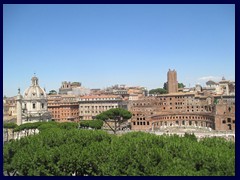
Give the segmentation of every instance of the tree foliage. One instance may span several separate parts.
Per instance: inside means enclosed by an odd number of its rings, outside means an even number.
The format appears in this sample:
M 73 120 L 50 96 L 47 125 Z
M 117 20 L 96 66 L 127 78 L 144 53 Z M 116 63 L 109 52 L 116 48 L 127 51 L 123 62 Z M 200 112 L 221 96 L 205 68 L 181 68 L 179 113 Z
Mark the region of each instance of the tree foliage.
M 178 83 L 178 88 L 184 88 L 186 86 L 182 83 Z
M 79 176 L 120 176 L 124 175 L 133 176 L 235 176 L 235 143 L 219 138 L 206 138 L 199 141 L 194 140 L 194 135 L 186 134 L 183 138 L 176 135 L 168 136 L 170 135 L 159 136 L 152 134 L 140 132 L 132 132 L 119 136 L 111 135 L 101 130 L 96 130 L 92 131 L 73 128 L 70 129 L 57 126 L 43 131 L 36 135 L 30 136 L 6 143 L 3 148 L 4 172 L 9 175 L 28 176 L 70 176 L 74 175 Z
M 124 122 L 131 118 L 132 116 L 131 112 L 130 112 L 127 110 L 120 108 L 114 108 L 103 112 L 95 117 L 96 119 L 104 121 L 111 129 L 114 133 L 114 134 L 120 129 L 120 125 Z M 110 126 L 109 121 L 113 120 L 115 124 Z
M 3 126 L 3 128 L 9 129 L 13 129 L 17 127 L 18 125 L 15 123 L 4 123 Z
M 50 90 L 48 94 L 49 95 L 56 95 L 57 93 L 57 91 L 55 90 Z
M 100 129 L 101 129 L 103 125 L 103 121 L 101 120 L 84 120 L 80 122 L 80 127 L 85 128 Z
M 153 89 L 149 91 L 149 94 L 166 94 L 167 92 L 168 91 L 162 88 L 156 88 L 158 89 Z

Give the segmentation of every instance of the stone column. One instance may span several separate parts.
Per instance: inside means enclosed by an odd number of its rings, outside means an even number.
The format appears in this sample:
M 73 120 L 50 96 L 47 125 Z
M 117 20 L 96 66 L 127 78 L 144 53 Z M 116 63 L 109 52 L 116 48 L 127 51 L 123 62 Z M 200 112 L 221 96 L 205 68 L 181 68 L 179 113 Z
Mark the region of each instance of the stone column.
M 16 98 L 17 104 L 17 125 L 21 125 L 22 123 L 22 97 L 20 93 L 20 87 L 18 90 L 17 100 Z

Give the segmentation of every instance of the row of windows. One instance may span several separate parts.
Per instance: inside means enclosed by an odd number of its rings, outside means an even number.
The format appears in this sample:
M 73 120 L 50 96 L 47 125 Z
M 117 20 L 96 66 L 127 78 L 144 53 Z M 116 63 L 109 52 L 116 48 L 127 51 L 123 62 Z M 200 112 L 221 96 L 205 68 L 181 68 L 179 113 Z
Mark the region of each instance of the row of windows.
M 61 113 L 62 116 L 67 116 L 71 115 L 74 116 L 78 116 L 78 113 L 70 113 L 72 114 L 66 113 Z
M 145 120 L 145 117 L 141 118 L 137 118 L 137 120 Z
M 231 123 L 231 122 L 235 124 L 235 120 L 231 120 L 231 118 L 227 118 L 227 123 Z M 226 120 L 222 120 L 222 123 L 225 124 L 226 124 Z
M 91 99 L 80 99 L 80 101 L 89 101 L 102 100 L 116 100 L 116 98 L 93 98 Z
M 186 121 L 182 120 L 184 121 L 177 121 L 173 122 L 161 121 L 154 124 L 157 126 L 161 126 L 165 125 L 165 126 L 169 125 L 172 126 L 173 124 L 180 125 L 187 125 L 185 124 L 192 125 L 196 125 L 205 126 L 205 125 L 209 127 L 210 125 L 211 127 L 211 124 L 207 122 L 190 121 Z
M 187 112 L 190 112 L 188 109 Z M 193 112 L 194 112 L 193 108 L 192 111 Z M 203 108 L 201 111 L 203 112 Z M 198 110 L 199 109 L 195 110 L 198 111 Z M 206 112 L 206 111 L 205 110 L 205 112 Z
M 133 106 L 141 106 L 150 105 L 150 103 L 146 103 L 148 104 L 144 103 L 138 103 L 140 104 L 136 103 L 133 103 Z
M 32 105 L 33 110 L 34 109 L 36 108 L 36 104 L 34 102 Z M 41 108 L 44 108 L 44 103 L 42 103 L 41 106 Z M 25 106 L 26 108 L 26 103 Z
M 133 122 L 133 125 L 149 125 L 149 122 Z
M 35 94 L 37 93 L 32 93 L 33 96 L 37 95 Z M 41 95 L 40 93 L 41 97 L 45 94 L 41 93 Z M 29 94 L 25 93 L 26 96 Z
M 70 119 L 66 118 L 62 118 L 60 119 L 56 120 L 58 121 L 70 121 Z M 71 121 L 78 120 L 76 119 L 71 119 Z
M 48 103 L 48 107 L 54 106 L 63 107 L 65 106 L 73 108 L 78 108 L 79 107 L 78 104 L 74 104 L 68 103 L 69 104 L 65 103 L 64 104 L 62 103 Z
M 134 117 L 135 115 L 138 116 L 143 116 L 143 114 L 133 114 Z
M 111 104 L 122 103 L 122 100 L 117 100 L 119 101 L 115 100 L 117 101 L 85 101 L 79 102 L 80 105 L 89 104 L 97 104 L 95 105 L 102 104 Z
M 147 108 L 141 109 L 137 109 L 135 108 L 131 110 L 136 111 L 154 111 L 151 109 L 145 109 Z
M 199 119 L 204 120 L 202 119 L 207 120 L 212 120 L 208 117 L 196 116 L 175 116 L 177 117 L 173 116 L 169 116 L 171 117 L 168 116 L 166 117 L 160 117 L 157 119 Z
M 203 108 L 203 106 L 199 107 L 201 106 L 196 106 L 195 108 Z M 193 108 L 195 107 L 193 106 L 189 107 L 191 106 L 187 106 L 187 108 Z M 205 108 L 207 107 L 206 105 Z
M 64 110 L 60 109 L 49 109 L 49 111 L 54 112 L 79 112 L 79 109 L 68 109 Z
M 100 113 L 104 111 L 80 111 L 81 114 L 86 113 Z
M 161 102 L 159 103 L 154 103 L 154 105 L 159 106 L 167 105 L 167 103 L 165 102 Z M 145 106 L 145 103 L 139 103 L 141 104 L 136 103 L 138 104 L 132 104 L 135 106 Z M 175 102 L 175 105 L 184 105 L 184 102 Z M 172 105 L 171 101 L 169 104 L 170 105 Z M 204 107 L 202 106 L 201 106 L 202 109 Z M 198 106 L 196 107 L 197 109 L 198 107 Z M 188 103 L 187 105 L 189 105 Z M 200 105 L 199 107 L 200 109 Z
M 74 114 L 78 115 L 80 113 L 76 112 L 52 112 L 53 115 L 64 114 Z
M 79 107 L 84 109 L 85 108 L 89 109 L 90 108 L 94 109 L 95 107 L 95 109 L 102 108 L 115 108 L 113 107 L 117 108 L 117 106 L 81 106 Z

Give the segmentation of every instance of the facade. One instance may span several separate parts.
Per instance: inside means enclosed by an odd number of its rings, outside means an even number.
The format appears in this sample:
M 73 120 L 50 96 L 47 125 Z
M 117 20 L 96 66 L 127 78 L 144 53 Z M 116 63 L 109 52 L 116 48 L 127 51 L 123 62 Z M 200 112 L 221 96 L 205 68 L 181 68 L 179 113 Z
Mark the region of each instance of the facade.
M 207 85 L 204 89 L 203 87 L 203 91 L 208 91 L 214 94 L 221 95 L 235 95 L 235 82 L 233 82 L 229 80 L 227 80 L 223 77 L 222 76 L 222 80 L 218 82 L 215 82 L 211 80 L 207 81 L 206 84 Z
M 69 94 L 67 95 L 73 95 L 77 96 L 82 95 L 86 95 L 90 94 L 90 89 L 83 87 L 80 82 L 71 82 L 63 81 L 61 87 L 59 89 L 59 94 L 61 95 L 65 94 L 65 95 Z
M 12 97 L 4 97 L 3 102 L 3 120 L 9 120 L 16 119 L 17 115 L 16 99 L 16 96 Z
M 40 87 L 38 83 L 38 78 L 34 75 L 35 76 L 31 78 L 32 84 L 24 91 L 23 96 L 20 94 L 20 90 L 19 88 L 16 102 L 17 100 L 17 122 L 18 124 L 30 122 L 47 121 L 51 119 L 50 113 L 48 112 L 47 105 L 47 98 L 45 90 Z
M 223 131 L 230 130 L 235 130 L 235 102 L 227 100 L 222 99 L 218 101 L 215 107 L 215 126 L 216 130 L 225 130 Z
M 145 96 L 147 96 L 147 90 L 146 88 L 137 86 L 138 87 L 128 87 L 124 85 L 115 85 L 111 87 L 109 87 L 101 91 L 98 91 L 98 93 L 104 95 L 119 95 L 125 99 L 126 100 L 136 99 L 141 98 Z
M 76 82 L 70 83 L 72 82 L 63 81 L 61 87 L 59 89 L 59 94 L 66 94 L 70 91 L 72 91 L 72 88 L 81 87 L 81 83 L 80 82 Z
M 203 101 L 192 93 L 176 93 L 174 94 L 168 94 L 152 97 L 147 97 L 142 100 L 136 101 L 131 102 L 130 110 L 133 114 L 132 121 L 132 129 L 140 129 L 147 130 L 163 126 L 187 126 L 189 125 L 194 126 L 213 127 L 214 118 L 212 115 L 212 107 L 206 101 L 207 97 L 202 97 Z
M 59 122 L 78 122 L 79 120 L 79 105 L 75 95 L 48 95 L 48 109 L 52 116 L 52 120 Z
M 193 93 L 177 93 L 175 94 L 170 94 L 162 95 L 155 97 L 147 97 L 141 100 L 135 101 L 130 102 L 129 107 L 130 112 L 132 112 L 131 125 L 133 130 L 141 130 L 160 129 L 168 127 L 206 128 L 210 128 L 216 130 L 235 130 L 235 102 L 220 101 L 216 104 L 214 104 L 215 97 L 199 96 Z
M 91 120 L 95 118 L 95 116 L 103 112 L 113 108 L 127 108 L 127 104 L 124 102 L 122 97 L 117 95 L 91 95 L 89 96 L 83 96 L 79 98 L 79 112 L 80 120 Z

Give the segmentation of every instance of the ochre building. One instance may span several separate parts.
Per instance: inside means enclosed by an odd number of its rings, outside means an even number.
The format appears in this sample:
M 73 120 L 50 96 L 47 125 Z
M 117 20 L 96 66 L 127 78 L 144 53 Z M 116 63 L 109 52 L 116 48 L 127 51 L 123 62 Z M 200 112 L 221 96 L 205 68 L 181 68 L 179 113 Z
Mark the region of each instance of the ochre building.
M 76 96 L 72 95 L 48 95 L 48 111 L 51 112 L 52 118 L 54 121 L 63 122 L 78 122 L 79 120 L 79 105 L 77 101 Z

